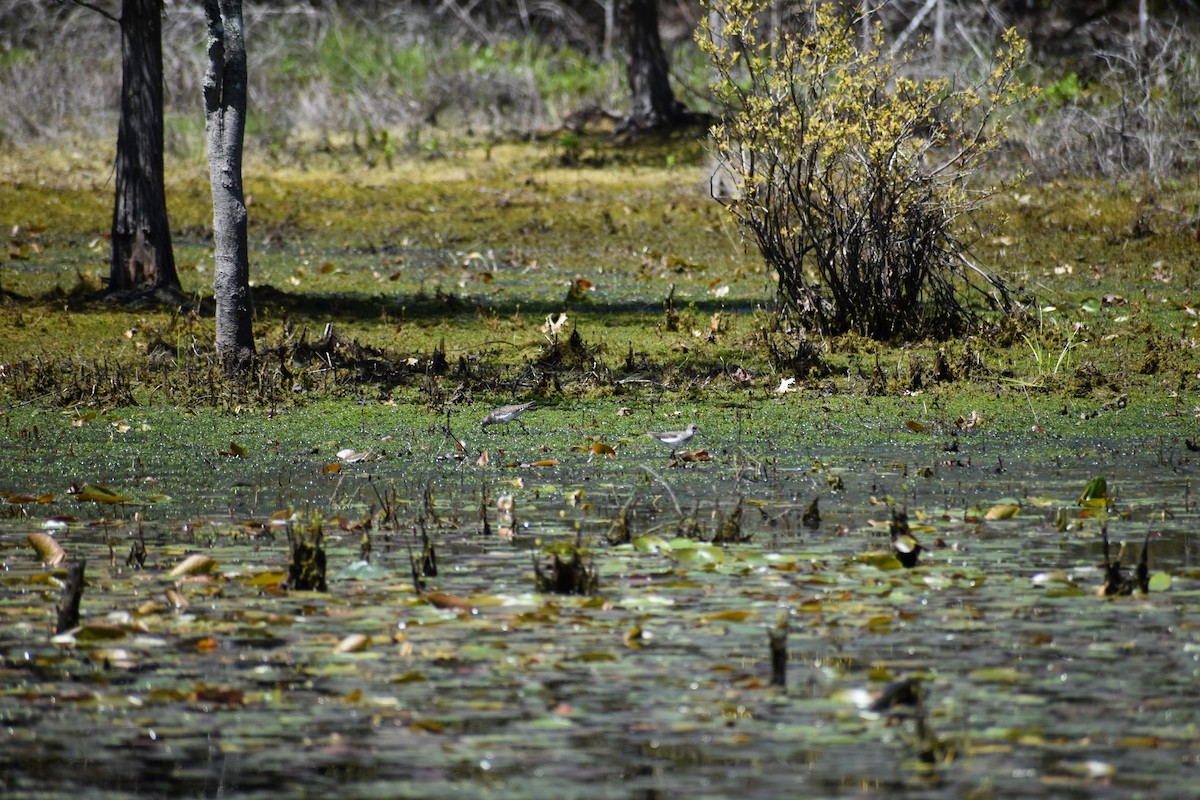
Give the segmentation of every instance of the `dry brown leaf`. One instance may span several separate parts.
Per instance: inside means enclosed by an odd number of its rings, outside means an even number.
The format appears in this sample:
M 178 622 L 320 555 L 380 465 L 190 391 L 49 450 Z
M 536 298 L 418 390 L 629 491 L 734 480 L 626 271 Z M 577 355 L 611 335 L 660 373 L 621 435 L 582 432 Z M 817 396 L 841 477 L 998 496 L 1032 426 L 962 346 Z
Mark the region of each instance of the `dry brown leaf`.
M 168 573 L 169 577 L 179 577 L 210 574 L 216 570 L 219 565 L 217 560 L 205 554 L 192 554 L 179 563 Z
M 32 533 L 27 536 L 27 542 L 33 547 L 42 563 L 50 567 L 56 567 L 62 565 L 66 559 L 66 552 L 53 536 L 43 533 Z
M 424 596 L 428 602 L 438 608 L 463 610 L 473 612 L 476 610 L 474 605 L 467 599 L 439 591 L 427 592 Z

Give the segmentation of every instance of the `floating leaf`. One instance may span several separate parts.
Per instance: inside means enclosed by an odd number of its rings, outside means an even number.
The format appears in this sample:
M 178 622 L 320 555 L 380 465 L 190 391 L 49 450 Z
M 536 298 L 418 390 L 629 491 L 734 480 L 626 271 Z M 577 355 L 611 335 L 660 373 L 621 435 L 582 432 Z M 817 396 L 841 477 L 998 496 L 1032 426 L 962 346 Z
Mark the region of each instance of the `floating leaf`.
M 424 597 L 426 601 L 438 608 L 463 610 L 474 613 L 477 609 L 470 600 L 439 591 L 433 591 L 425 594 Z
M 244 703 L 244 690 L 236 688 L 223 688 L 202 686 L 197 688 L 193 694 L 193 698 L 198 702 L 216 703 L 232 705 L 239 705 Z
M 192 554 L 179 563 L 167 574 L 170 578 L 210 574 L 216 570 L 219 565 L 217 560 L 205 554 Z
M 235 441 L 231 440 L 229 449 L 218 451 L 218 454 L 233 457 L 244 457 L 248 455 L 248 451 L 241 445 Z
M 78 501 L 88 501 L 106 504 L 115 504 L 131 502 L 132 498 L 117 493 L 106 486 L 89 484 L 84 483 L 81 487 L 74 487 L 73 493 Z
M 179 590 L 174 587 L 168 587 L 165 592 L 167 600 L 171 607 L 178 611 L 185 610 L 190 604 L 186 597 Z
M 1092 479 L 1088 482 L 1078 499 L 1078 504 L 1092 508 L 1103 508 L 1107 507 L 1109 496 L 1107 488 L 1106 479 L 1101 476 Z
M 108 623 L 97 622 L 85 625 L 75 632 L 75 642 L 82 643 L 113 641 L 126 637 L 129 632 L 125 627 Z
M 755 615 L 751 611 L 737 609 L 731 609 L 706 615 L 701 618 L 702 622 L 724 621 L 737 622 L 743 622 Z
M 1013 504 L 997 504 L 988 509 L 983 518 L 986 520 L 1003 520 L 1011 518 L 1015 516 L 1019 513 L 1021 506 Z
M 287 578 L 287 572 L 272 570 L 258 573 L 245 580 L 245 584 L 249 586 L 262 587 L 266 587 L 277 586 L 283 583 Z
M 369 648 L 372 643 L 372 638 L 368 635 L 360 633 L 353 633 L 343 638 L 334 648 L 334 652 L 339 654 L 364 651 Z
M 34 533 L 26 535 L 27 541 L 34 549 L 42 563 L 50 567 L 58 567 L 66 561 L 66 554 L 63 548 L 53 536 L 43 533 Z
M 520 465 L 524 468 L 540 468 L 557 466 L 560 462 L 556 459 L 549 458 L 527 463 Z
M 636 551 L 641 552 L 670 552 L 671 546 L 666 540 L 659 536 L 655 535 L 636 536 L 632 539 L 631 543 Z
M 591 443 L 591 456 L 603 456 L 612 459 L 616 459 L 616 452 L 614 448 L 607 444 L 599 441 Z
M 726 551 L 721 547 L 684 539 L 672 542 L 668 556 L 679 563 L 692 565 L 715 564 L 725 561 L 727 557 Z
M 1150 577 L 1148 584 L 1149 591 L 1154 592 L 1160 592 L 1170 590 L 1172 580 L 1170 574 L 1163 572 L 1158 572 Z
M 857 562 L 867 564 L 881 570 L 888 571 L 899 570 L 904 568 L 897 556 L 890 550 L 886 551 L 878 550 L 876 551 L 870 551 L 855 555 L 853 560 Z
M 398 684 L 427 681 L 428 677 L 423 673 L 416 671 L 411 671 L 395 676 L 389 680 L 391 683 Z
M 914 432 L 918 433 L 922 433 L 926 432 L 926 427 L 922 424 L 913 420 L 909 420 L 904 423 L 905 427 Z

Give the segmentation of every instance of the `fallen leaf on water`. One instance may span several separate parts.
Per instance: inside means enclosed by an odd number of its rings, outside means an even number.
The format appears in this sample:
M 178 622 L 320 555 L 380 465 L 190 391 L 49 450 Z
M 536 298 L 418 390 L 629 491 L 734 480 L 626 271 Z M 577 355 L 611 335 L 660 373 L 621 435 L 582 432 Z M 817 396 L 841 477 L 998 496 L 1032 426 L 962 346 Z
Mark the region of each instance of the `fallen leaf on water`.
M 196 689 L 193 696 L 196 701 L 203 702 L 239 705 L 244 703 L 244 691 L 236 688 L 224 688 L 203 686 Z
M 277 586 L 283 583 L 288 578 L 288 573 L 281 570 L 274 570 L 259 573 L 245 580 L 245 584 L 249 586 L 260 587 L 268 587 Z
M 196 575 L 210 574 L 216 570 L 219 565 L 218 560 L 203 554 L 193 554 L 181 561 L 168 573 L 169 577 L 180 577 Z
M 917 433 L 923 433 L 926 431 L 926 427 L 922 424 L 913 420 L 909 420 L 904 423 L 906 428 Z
M 543 459 L 536 461 L 527 463 L 520 465 L 524 468 L 529 468 L 550 467 L 558 465 L 560 462 L 555 459 Z
M 1171 575 L 1165 572 L 1158 572 L 1149 578 L 1148 588 L 1150 592 L 1158 592 L 1167 591 L 1171 585 Z
M 53 536 L 43 533 L 32 533 L 27 535 L 27 541 L 34 549 L 42 563 L 50 567 L 60 566 L 66 559 L 66 552 Z
M 752 612 L 745 610 L 726 610 L 709 614 L 700 618 L 702 622 L 724 621 L 741 622 L 745 621 L 753 616 Z
M 82 643 L 112 641 L 126 637 L 129 633 L 128 629 L 119 625 L 98 622 L 85 625 L 75 632 L 75 642 Z
M 604 456 L 610 459 L 616 459 L 616 452 L 614 448 L 605 443 L 597 441 L 592 443 L 591 448 L 591 454 L 594 456 Z
M 372 643 L 371 636 L 360 633 L 353 633 L 343 638 L 334 648 L 334 653 L 345 653 L 358 652 L 368 649 Z
M 1011 518 L 1018 514 L 1020 510 L 1020 506 L 1011 504 L 997 504 L 988 509 L 983 518 L 986 520 L 1003 520 Z
M 178 611 L 185 610 L 190 604 L 186 597 L 177 589 L 173 587 L 168 587 L 165 592 L 167 600 L 171 607 Z
M 474 613 L 477 610 L 470 600 L 443 592 L 439 591 L 434 591 L 425 593 L 424 597 L 426 601 L 438 608 L 463 610 Z
M 233 457 L 244 457 L 248 455 L 248 452 L 245 448 L 235 441 L 231 440 L 229 449 L 218 451 L 218 454 Z
M 85 483 L 81 486 L 72 486 L 72 492 L 78 501 L 89 501 L 106 504 L 116 504 L 130 502 L 131 498 L 117 493 L 105 486 Z

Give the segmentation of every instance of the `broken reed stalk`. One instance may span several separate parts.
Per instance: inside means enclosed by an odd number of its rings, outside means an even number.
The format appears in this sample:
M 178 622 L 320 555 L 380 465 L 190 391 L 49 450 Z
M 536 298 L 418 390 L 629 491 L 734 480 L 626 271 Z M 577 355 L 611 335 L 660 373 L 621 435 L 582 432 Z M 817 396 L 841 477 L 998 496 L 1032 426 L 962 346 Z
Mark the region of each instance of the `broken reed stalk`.
M 85 559 L 81 559 L 69 565 L 57 612 L 56 634 L 60 634 L 79 626 L 81 601 L 84 584 Z
M 422 553 L 419 565 L 421 575 L 425 577 L 437 577 L 438 573 L 436 553 L 433 543 L 427 531 L 425 520 L 423 516 L 418 518 L 417 522 L 420 534 Z
M 488 488 L 486 478 L 481 475 L 480 504 L 479 510 L 481 523 L 481 535 L 490 538 L 492 534 L 488 513 L 489 498 L 488 497 Z
M 786 677 L 788 656 L 787 644 L 788 630 L 788 621 L 786 612 L 782 612 L 779 617 L 775 626 L 768 629 L 768 633 L 771 662 L 771 672 L 770 685 L 785 689 L 787 681 Z

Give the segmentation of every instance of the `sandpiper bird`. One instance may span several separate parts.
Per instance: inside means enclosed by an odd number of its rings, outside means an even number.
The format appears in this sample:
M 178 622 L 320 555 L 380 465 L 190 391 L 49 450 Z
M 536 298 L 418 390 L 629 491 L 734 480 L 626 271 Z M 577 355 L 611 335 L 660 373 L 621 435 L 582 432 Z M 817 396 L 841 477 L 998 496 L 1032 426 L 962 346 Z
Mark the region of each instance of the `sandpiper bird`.
M 481 422 L 481 427 L 485 432 L 489 425 L 505 424 L 515 420 L 524 427 L 518 418 L 536 404 L 532 401 L 527 403 L 504 405 L 491 410 Z
M 648 436 L 664 444 L 671 445 L 673 455 L 675 451 L 675 446 L 684 444 L 690 440 L 698 431 L 697 427 L 694 423 L 690 423 L 686 429 L 678 431 L 653 432 L 647 432 Z

